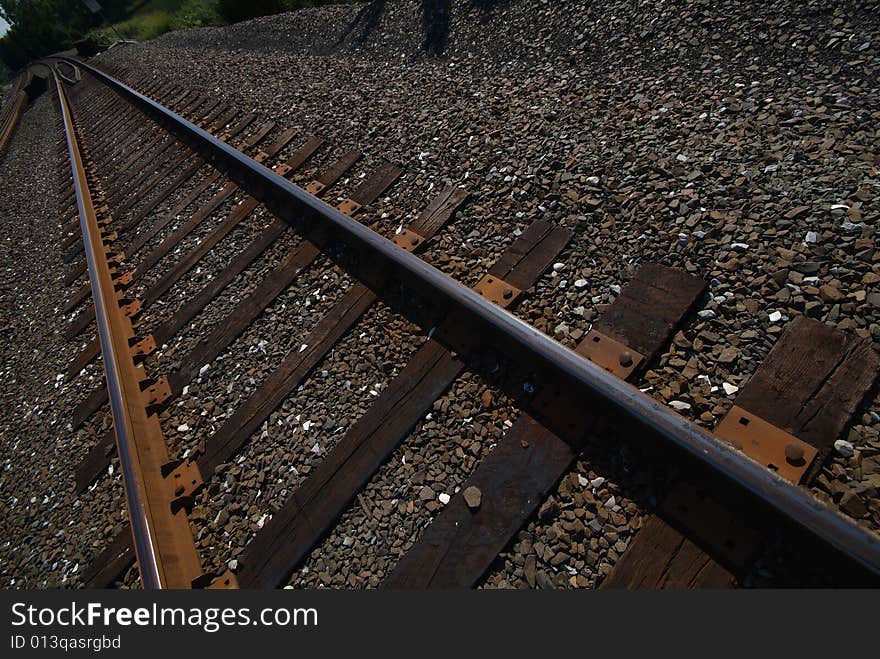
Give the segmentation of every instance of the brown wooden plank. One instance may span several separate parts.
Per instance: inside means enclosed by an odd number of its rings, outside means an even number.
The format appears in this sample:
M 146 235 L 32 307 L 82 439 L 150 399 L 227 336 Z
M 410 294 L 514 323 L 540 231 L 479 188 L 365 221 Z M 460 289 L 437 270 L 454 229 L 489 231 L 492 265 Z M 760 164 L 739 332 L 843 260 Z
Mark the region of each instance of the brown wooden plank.
M 148 255 L 139 263 L 133 272 L 132 279 L 137 281 L 177 246 L 179 242 L 200 226 L 203 221 L 219 208 L 223 202 L 238 191 L 238 185 L 230 181 L 184 223 L 168 236 Z M 293 131 L 286 131 L 279 140 L 263 151 L 261 161 L 273 156 L 287 144 L 293 136 Z M 238 215 L 239 219 L 245 217 L 257 204 L 250 196 L 245 203 L 252 203 L 251 207 Z M 235 208 L 229 216 L 229 218 L 236 214 Z M 169 283 L 173 284 L 176 278 Z
M 184 386 L 189 383 L 203 365 L 208 364 L 226 349 L 262 312 L 282 292 L 288 287 L 295 277 L 311 264 L 320 253 L 319 249 L 311 243 L 304 243 L 282 261 L 281 265 L 268 275 L 250 295 L 241 301 L 229 315 L 183 359 L 180 368 L 169 377 L 173 394 L 177 396 Z
M 593 328 L 618 340 L 642 354 L 647 359 L 654 357 L 655 353 L 665 347 L 673 330 L 695 305 L 699 304 L 706 290 L 706 282 L 682 270 L 652 263 L 645 263 L 617 299 L 594 324 Z
M 193 190 L 188 194 L 172 209 L 146 231 L 138 235 L 129 247 L 129 254 L 137 253 L 141 248 L 161 231 L 168 223 L 172 221 L 220 178 L 221 174 L 215 171 Z M 72 339 L 84 330 L 94 319 L 94 308 L 90 305 L 69 324 L 64 334 L 68 340 Z M 256 145 L 274 126 L 274 122 L 265 123 L 253 134 L 247 140 L 243 148 L 248 148 Z M 71 251 L 66 256 L 64 261 L 69 262 L 82 251 L 82 244 L 80 240 L 75 252 Z M 120 231 L 124 232 L 135 224 L 127 223 L 121 227 Z M 141 221 L 136 215 L 136 220 Z
M 538 274 L 546 270 L 558 255 L 562 248 L 570 239 L 570 231 L 561 231 L 550 222 L 535 221 L 525 230 L 490 270 L 489 274 L 499 278 L 522 290 L 528 289 L 537 278 Z
M 206 452 L 197 460 L 204 479 L 218 464 L 230 458 L 274 409 L 304 380 L 345 332 L 352 327 L 375 299 L 375 295 L 359 284 L 344 295 L 303 341 L 308 347 L 307 351 L 291 350 L 267 380 L 206 443 Z M 209 283 L 207 288 L 214 290 L 205 296 L 205 289 L 168 323 L 160 327 L 154 334 L 157 344 L 164 343 L 185 324 L 248 263 L 285 229 L 286 225 L 278 220 L 266 230 L 274 232 L 255 253 L 245 259 L 243 264 L 232 263 L 216 278 Z M 425 241 L 419 248 L 423 247 L 442 225 L 451 218 L 467 197 L 466 192 L 453 186 L 443 191 L 409 227 L 418 226 Z M 79 492 L 106 470 L 111 454 L 97 448 L 89 453 L 77 471 Z M 99 345 L 91 347 L 95 356 L 101 351 Z
M 448 388 L 463 369 L 463 364 L 443 347 L 430 339 L 370 408 L 349 430 L 281 509 L 258 533 L 242 554 L 239 583 L 249 587 L 274 587 L 280 584 L 321 537 L 369 479 L 423 417 L 435 400 Z M 564 229 L 549 227 L 540 240 L 533 241 L 529 249 L 544 253 L 543 242 L 554 245 L 559 252 L 571 233 Z M 525 282 L 530 287 L 541 273 L 535 271 L 531 261 L 525 256 L 516 262 L 534 278 Z M 513 275 L 520 274 L 514 266 Z
M 136 254 L 166 226 L 173 221 L 213 185 L 217 181 L 221 178 L 221 174 L 215 171 L 210 174 L 199 184 L 185 196 L 171 209 L 144 231 L 138 233 L 126 248 L 130 256 Z M 136 215 L 137 223 L 143 219 Z M 125 226 L 135 226 L 132 222 Z
M 165 214 L 162 219 L 152 225 L 151 229 L 138 235 L 128 249 L 130 254 L 134 254 L 169 222 L 173 220 L 208 189 L 222 175 L 218 172 L 213 170 L 203 181 L 176 204 L 174 208 Z M 245 139 L 239 148 L 245 150 L 252 148 L 262 140 L 274 127 L 275 123 L 270 121 L 262 125 Z M 229 132 L 230 137 L 238 134 L 251 124 L 256 117 L 252 114 L 247 114 Z M 120 232 L 124 233 L 136 226 L 143 220 L 146 214 L 136 214 L 120 228 Z
M 254 197 L 248 197 L 232 208 L 225 219 L 210 231 L 191 249 L 142 295 L 142 308 L 146 308 L 156 302 L 170 289 L 242 221 L 260 204 Z
M 107 184 L 106 189 L 113 191 L 108 196 L 115 209 L 131 194 L 137 191 L 143 182 L 154 173 L 156 169 L 164 166 L 172 156 L 172 148 L 176 145 L 176 140 L 166 133 L 155 140 L 155 147 L 143 153 L 135 153 L 136 157 L 130 165 L 123 165 L 116 174 Z
M 88 299 L 91 293 L 91 285 L 87 282 L 79 288 L 71 297 L 62 309 L 62 313 L 69 313 L 87 299 Z
M 361 185 L 351 194 L 350 198 L 354 201 L 363 206 L 373 203 L 380 196 L 397 180 L 402 173 L 402 169 L 394 164 L 388 163 L 384 163 L 361 183 Z
M 137 190 L 132 184 L 131 192 L 120 200 L 114 208 L 114 212 L 118 216 L 125 214 L 135 205 L 141 202 L 147 192 L 154 190 L 159 183 L 169 177 L 188 159 L 193 157 L 194 153 L 184 146 L 178 145 L 169 156 L 166 162 L 160 167 L 153 165 L 155 170 L 151 177 L 143 182 Z
M 122 530 L 116 534 L 111 542 L 105 550 L 89 564 L 82 574 L 83 583 L 86 588 L 109 588 L 135 560 L 134 551 L 132 547 L 130 526 L 126 524 Z
M 295 388 L 299 386 L 336 343 L 355 323 L 377 298 L 363 284 L 357 284 L 326 314 L 303 342 L 307 347 L 306 351 L 292 350 L 260 387 L 206 443 L 206 452 L 197 460 L 204 479 L 217 465 L 230 459 L 269 415 Z M 427 241 L 446 223 L 467 198 L 467 192 L 453 185 L 439 194 L 409 228 L 418 232 Z
M 609 576 L 602 584 L 602 588 L 613 589 L 670 589 L 731 588 L 736 585 L 735 577 L 684 535 L 655 515 L 650 515 L 637 534 L 630 548 L 624 552 Z
M 158 245 L 137 264 L 133 271 L 132 280 L 138 280 L 178 246 L 179 242 L 199 227 L 204 220 L 209 217 L 230 197 L 238 191 L 238 186 L 233 182 L 229 181 L 194 213 L 190 218 L 162 240 Z
M 85 457 L 78 465 L 75 472 L 76 493 L 82 493 L 102 473 L 106 472 L 112 456 L 116 455 L 116 439 L 114 430 L 110 429 L 103 434 L 96 445 L 87 453 Z
M 156 301 L 168 290 L 243 219 L 258 206 L 258 202 L 252 197 L 248 197 L 232 210 L 225 221 L 221 223 L 210 232 L 144 294 L 142 301 L 145 308 Z M 323 143 L 319 138 L 311 138 L 297 151 L 285 165 L 291 171 L 301 166 Z M 190 232 L 193 227 L 189 227 L 193 220 L 167 238 L 163 243 L 178 242 L 182 236 L 176 237 L 186 227 Z M 146 258 L 134 272 L 134 279 L 151 267 Z M 280 147 L 265 150 L 266 157 L 272 156 Z M 158 252 L 162 245 L 153 252 Z
M 241 555 L 241 571 L 237 576 L 241 586 L 251 588 L 272 588 L 278 586 L 327 529 L 405 436 L 463 369 L 463 364 L 438 343 L 429 340 L 384 391 L 363 417 L 357 421 L 284 505 L 258 533 Z
M 804 316 L 800 316 L 789 323 L 768 356 L 742 389 L 736 399 L 737 405 L 819 449 L 820 460 L 825 457 L 874 384 L 880 364 L 880 359 L 870 340 L 851 335 Z
M 734 403 L 819 449 L 819 454 L 805 481 L 819 472 L 822 462 L 845 426 L 873 385 L 880 361 L 869 340 L 852 336 L 801 315 L 789 324 L 766 359 L 741 391 Z M 649 518 L 648 534 L 641 530 L 602 587 L 622 587 L 680 588 L 685 587 L 719 588 L 737 585 L 734 576 L 658 515 Z M 695 528 L 691 532 L 705 542 L 708 538 L 705 529 Z
M 481 504 L 475 511 L 469 508 L 461 494 L 456 494 L 442 511 L 424 531 L 416 546 L 404 556 L 382 584 L 381 588 L 400 589 L 454 588 L 469 587 L 479 579 L 490 564 L 550 492 L 575 458 L 573 448 L 528 415 L 522 415 L 508 431 L 502 440 L 481 463 L 462 488 L 477 487 L 481 493 Z
M 232 458 L 247 440 L 296 387 L 300 385 L 345 333 L 350 330 L 376 299 L 375 294 L 361 284 L 355 284 L 318 323 L 304 340 L 305 350 L 291 350 L 258 390 L 236 409 L 235 413 L 206 441 L 206 451 L 196 460 L 203 478 L 208 478 L 218 466 Z
M 293 279 L 316 258 L 319 251 L 313 244 L 305 242 L 261 282 L 260 286 L 238 305 L 231 316 L 229 322 L 223 323 L 207 338 L 201 341 L 185 363 L 170 379 L 173 395 L 177 396 L 202 365 L 209 362 L 223 351 L 290 283 Z M 142 309 L 155 302 L 163 292 L 224 236 L 247 214 L 255 208 L 258 202 L 249 196 L 243 203 L 233 209 L 226 221 L 205 237 L 172 272 L 148 291 L 143 298 Z M 72 423 L 76 429 L 107 401 L 107 390 L 102 384 L 89 393 L 73 410 Z M 241 258 L 237 260 L 242 269 L 268 246 L 267 237 L 281 234 L 273 225 L 254 242 L 262 245 L 259 251 L 245 250 L 250 257 L 246 264 Z M 312 139 L 290 161 L 301 163 L 307 159 L 306 150 L 311 156 L 320 144 L 320 140 Z M 96 356 L 94 342 L 85 347 L 89 354 Z M 169 338 L 163 335 L 153 336 L 160 345 Z M 88 356 L 85 352 L 77 357 L 77 364 L 87 360 Z M 225 268 L 226 281 L 231 281 L 232 269 Z M 219 292 L 216 281 L 207 286 Z M 200 297 L 203 306 L 207 301 L 204 297 Z M 223 274 L 215 279 L 223 280 Z
M 67 272 L 64 279 L 63 284 L 65 287 L 70 286 L 85 273 L 87 267 L 84 259 L 70 267 Z
M 187 324 L 214 298 L 269 247 L 275 240 L 288 230 L 288 226 L 282 220 L 275 220 L 237 256 L 195 296 L 189 300 L 167 321 L 158 327 L 153 334 L 158 345 L 165 343 Z
M 137 225 L 161 203 L 183 184 L 191 178 L 205 165 L 205 161 L 200 157 L 196 156 L 192 163 L 188 166 L 145 204 L 139 208 L 137 212 L 126 225 Z M 257 117 L 253 114 L 247 114 L 243 119 L 220 135 L 224 138 L 229 140 L 235 137 L 242 131 Z M 212 129 L 216 132 L 222 129 L 237 116 L 239 110 L 231 109 L 213 125 Z M 128 249 L 129 256 L 135 253 L 143 246 L 142 242 L 136 246 L 130 245 Z M 247 144 L 242 148 L 248 148 Z
M 318 180 L 324 188 L 328 188 L 336 184 L 349 169 L 361 159 L 362 153 L 358 151 L 348 151 L 341 156 L 330 168 L 323 172 Z
M 77 258 L 83 253 L 83 245 L 81 237 L 78 237 L 75 243 L 71 249 L 65 253 L 63 259 L 65 263 L 70 263 Z
M 209 335 L 203 338 L 184 359 L 179 369 L 169 376 L 172 396 L 176 397 L 192 379 L 202 366 L 209 363 L 226 349 L 292 281 L 301 272 L 313 262 L 320 252 L 316 246 L 306 242 L 283 260 L 280 266 L 270 273 L 250 295 L 241 301 L 229 315 L 226 321 L 219 323 Z M 72 417 L 73 428 L 78 428 L 107 401 L 107 388 L 102 385 L 90 392 L 88 396 L 75 407 Z
M 134 167 L 146 159 L 156 161 L 168 152 L 174 145 L 180 143 L 175 138 L 157 124 L 151 122 L 144 125 L 142 129 L 133 131 L 129 137 L 117 143 L 109 155 L 105 155 L 101 158 L 106 162 L 114 164 L 114 170 L 107 183 L 107 188 L 117 188 L 117 194 L 113 197 L 119 199 L 118 195 L 127 195 L 130 189 L 136 187 L 143 178 L 140 173 L 123 187 L 118 187 Z M 185 109 L 197 108 L 202 105 L 203 100 L 195 96 Z M 123 157 L 127 152 L 129 156 L 120 163 L 113 163 L 119 158 Z
M 426 240 L 431 238 L 447 223 L 466 201 L 469 193 L 464 189 L 453 185 L 446 188 L 440 193 L 433 200 L 407 228 L 420 235 Z
M 197 158 L 192 163 L 179 173 L 142 206 L 139 209 L 133 216 L 129 222 L 133 225 L 139 224 L 148 215 L 155 210 L 155 208 L 194 176 L 205 164 L 201 158 Z M 137 237 L 128 248 L 129 257 L 133 255 L 143 246 L 143 241 L 138 245 L 139 240 Z
M 544 494 L 550 491 L 569 468 L 575 456 L 567 442 L 524 413 L 461 488 L 476 487 L 482 492 L 483 502 L 477 511 L 468 510 L 461 492 L 456 494 L 425 531 L 417 543 L 402 559 L 383 585 L 389 588 L 467 588 L 473 586 L 489 567 L 497 555 L 540 505 Z M 667 268 L 656 268 L 647 263 L 636 274 L 626 288 L 641 288 L 646 280 L 656 280 L 659 287 L 679 281 L 690 294 L 658 299 L 645 313 L 669 321 L 655 324 L 651 319 L 635 318 L 635 326 L 626 333 L 637 339 L 648 357 L 654 357 L 669 342 L 677 328 L 706 290 L 704 281 L 688 276 L 692 281 L 680 282 L 682 272 Z M 528 258 L 527 246 L 534 245 L 538 231 L 527 230 L 520 236 L 518 248 L 498 261 L 503 264 L 491 273 L 511 281 L 510 268 L 515 262 L 528 271 L 535 261 Z M 624 314 L 614 313 L 614 306 L 629 304 L 625 289 L 606 312 L 616 318 L 624 319 Z M 538 447 L 548 455 L 532 457 L 521 452 L 523 443 L 530 447 Z M 625 329 L 620 319 L 615 327 L 620 330 Z M 657 326 L 665 328 L 663 333 L 656 331 Z M 586 426 L 590 419 L 583 419 Z

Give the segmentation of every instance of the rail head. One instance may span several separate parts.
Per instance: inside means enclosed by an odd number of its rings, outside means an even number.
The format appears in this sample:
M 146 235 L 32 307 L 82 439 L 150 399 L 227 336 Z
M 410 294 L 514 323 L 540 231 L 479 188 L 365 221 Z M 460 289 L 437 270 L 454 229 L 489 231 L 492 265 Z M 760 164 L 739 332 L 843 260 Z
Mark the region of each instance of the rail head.
M 61 79 L 53 68 L 53 77 L 62 116 L 87 267 L 91 288 L 107 386 L 135 551 L 140 569 L 141 580 L 145 588 L 188 588 L 200 574 L 200 563 L 186 517 L 171 509 L 161 469 L 168 456 L 158 419 L 147 412 L 142 391 L 143 369 L 134 363 L 129 345 L 134 333 L 131 323 L 121 309 L 91 194 L 84 161 L 77 139 L 74 120 Z

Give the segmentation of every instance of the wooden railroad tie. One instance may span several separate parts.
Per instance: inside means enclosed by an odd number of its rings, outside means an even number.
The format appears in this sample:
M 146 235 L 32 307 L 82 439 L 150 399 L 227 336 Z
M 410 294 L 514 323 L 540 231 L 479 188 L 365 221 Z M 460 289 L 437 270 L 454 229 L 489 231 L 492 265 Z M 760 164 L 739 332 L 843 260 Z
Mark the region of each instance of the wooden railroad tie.
M 262 285 L 230 313 L 228 321 L 219 323 L 216 331 L 185 360 L 185 365 L 170 378 L 173 395 L 177 395 L 185 384 L 190 381 L 201 365 L 208 362 L 225 349 L 290 282 L 293 277 L 316 258 L 319 252 L 317 248 L 306 240 L 276 271 L 268 276 Z M 89 584 L 96 587 L 109 585 L 133 560 L 133 554 L 124 541 L 116 538 L 85 572 Z M 452 215 L 466 197 L 462 192 L 454 188 L 443 192 L 409 228 L 425 238 L 425 244 Z M 193 484 L 180 493 L 182 499 L 190 498 L 213 471 L 212 461 L 225 452 L 234 451 L 250 436 L 239 432 L 236 436 L 238 444 L 223 435 L 224 444 L 220 448 L 208 443 L 214 451 L 198 460 L 182 463 L 176 467 L 201 476 L 186 479 Z M 346 209 L 353 213 L 372 203 L 388 189 L 401 174 L 401 170 L 394 165 L 383 165 L 350 195 L 356 205 Z M 113 452 L 111 438 L 105 436 L 78 470 L 78 484 L 88 484 L 96 473 L 104 470 Z M 332 346 L 335 341 L 319 343 L 323 348 L 322 352 L 291 353 L 286 360 L 302 360 L 293 370 L 299 369 L 310 362 L 309 373 Z M 335 168 L 331 178 L 322 178 L 328 184 L 322 191 L 328 190 L 357 159 L 348 157 L 346 168 Z M 329 333 L 344 333 L 344 325 L 335 322 L 323 324 L 329 326 Z M 348 309 L 346 317 L 352 326 L 362 313 Z M 370 295 L 359 291 L 359 305 L 363 305 Z M 124 538 L 129 531 L 125 528 L 120 534 Z M 274 390 L 273 395 L 277 395 L 283 384 Z M 274 226 L 286 226 L 279 221 Z M 168 474 L 174 478 L 175 470 Z M 364 287 L 356 284 L 355 289 Z
M 870 341 L 845 334 L 818 321 L 801 316 L 790 322 L 766 359 L 738 395 L 734 405 L 716 429 L 716 435 L 742 449 L 749 456 L 796 483 L 808 485 L 816 478 L 834 443 L 874 383 L 880 360 Z M 753 563 L 761 538 L 749 522 L 720 503 L 706 498 L 698 485 L 683 482 L 661 504 L 657 514 L 651 515 L 602 586 L 606 588 L 732 588 Z
M 565 437 L 551 430 L 531 414 L 523 412 L 497 445 L 483 460 L 461 489 L 423 532 L 415 546 L 404 555 L 382 584 L 382 588 L 469 588 L 475 585 L 510 540 L 524 525 L 563 475 L 569 470 L 577 455 L 575 446 L 593 423 L 592 415 L 580 415 L 571 426 L 559 423 L 559 418 L 571 417 L 571 409 L 582 409 L 583 404 L 555 396 L 555 392 L 543 392 L 536 397 L 536 411 L 542 418 L 555 417 L 554 427 L 565 426 Z M 576 347 L 578 353 L 626 379 L 632 378 L 656 358 L 669 342 L 683 320 L 700 301 L 706 289 L 705 282 L 680 270 L 649 263 L 642 266 L 622 292 Z M 462 494 L 468 487 L 477 487 L 481 493 L 480 507 L 473 511 L 466 503 Z
M 257 534 L 241 555 L 239 581 L 243 587 L 270 588 L 281 584 L 318 541 L 371 477 L 462 372 L 465 363 L 433 339 L 428 339 L 395 379 L 382 392 L 377 400 L 312 471 L 295 493 Z M 553 262 L 570 238 L 570 231 L 539 220 L 529 226 L 505 252 L 488 273 L 521 291 L 529 289 Z M 504 300 L 504 307 L 516 304 L 519 295 Z

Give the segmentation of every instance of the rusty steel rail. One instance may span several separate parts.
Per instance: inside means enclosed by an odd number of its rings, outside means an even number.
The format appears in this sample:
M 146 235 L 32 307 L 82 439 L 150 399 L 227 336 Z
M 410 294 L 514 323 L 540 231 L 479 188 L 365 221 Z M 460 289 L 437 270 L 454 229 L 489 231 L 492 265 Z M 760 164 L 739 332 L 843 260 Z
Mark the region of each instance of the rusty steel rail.
M 402 283 L 412 294 L 436 309 L 445 310 L 495 349 L 540 374 L 544 383 L 563 383 L 563 388 L 582 397 L 586 404 L 597 403 L 628 420 L 637 421 L 645 441 L 665 441 L 678 448 L 749 495 L 761 508 L 788 520 L 875 575 L 880 575 L 880 541 L 876 536 L 799 488 L 700 428 L 666 406 L 589 361 L 378 234 L 127 85 L 86 63 L 68 59 L 159 123 L 298 231 L 337 253 L 351 254 L 369 270 L 362 280 L 372 287 L 390 281 Z
M 22 111 L 27 102 L 28 98 L 20 77 L 17 81 L 9 102 L 0 115 L 0 155 L 4 152 L 7 145 L 10 140 Z
M 167 449 L 158 418 L 147 410 L 147 392 L 150 384 L 141 365 L 135 364 L 131 350 L 131 342 L 135 335 L 130 319 L 123 313 L 114 277 L 115 271 L 108 262 L 107 250 L 96 211 L 85 166 L 85 157 L 78 144 L 74 122 L 62 82 L 53 69 L 53 77 L 63 118 L 77 206 L 100 341 L 112 415 L 122 470 L 127 505 L 142 582 L 145 588 L 189 588 L 201 574 L 200 561 L 184 510 L 172 510 L 171 501 L 174 494 L 162 472 L 168 461 Z

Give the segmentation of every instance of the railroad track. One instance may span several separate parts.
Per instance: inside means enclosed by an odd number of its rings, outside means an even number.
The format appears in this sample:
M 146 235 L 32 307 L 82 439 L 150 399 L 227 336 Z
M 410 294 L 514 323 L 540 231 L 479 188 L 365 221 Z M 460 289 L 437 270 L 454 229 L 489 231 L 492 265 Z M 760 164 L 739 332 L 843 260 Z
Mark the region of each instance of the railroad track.
M 53 84 L 65 125 L 60 160 L 68 173 L 63 224 L 70 291 L 68 338 L 81 346 L 67 373 L 84 385 L 71 425 L 93 429 L 97 442 L 76 466 L 78 489 L 93 487 L 119 458 L 130 522 L 83 573 L 86 585 L 104 587 L 120 583 L 135 562 L 144 587 L 283 587 L 400 447 L 465 372 L 474 373 L 502 391 L 520 412 L 454 495 L 434 505 L 434 517 L 407 552 L 398 552 L 379 585 L 390 588 L 475 587 L 566 475 L 586 445 L 607 437 L 640 447 L 666 476 L 653 512 L 619 557 L 602 587 L 731 587 L 742 583 L 769 550 L 784 556 L 788 569 L 778 583 L 876 583 L 880 567 L 878 537 L 815 499 L 806 487 L 818 476 L 836 440 L 873 386 L 880 361 L 870 342 L 802 317 L 791 322 L 712 435 L 638 389 L 646 373 L 704 301 L 707 284 L 693 273 L 646 262 L 572 351 L 515 317 L 511 311 L 555 264 L 571 239 L 569 230 L 538 219 L 512 239 L 500 258 L 469 289 L 418 258 L 467 202 L 468 190 L 455 186 L 436 189 L 420 210 L 387 236 L 358 221 L 399 182 L 404 170 L 390 162 L 362 169 L 362 154 L 277 125 L 155 76 L 139 79 L 135 71 L 103 71 L 83 62 L 57 59 Z M 409 324 L 411 357 L 344 432 L 335 433 L 298 485 L 271 515 L 260 515 L 252 539 L 221 558 L 204 556 L 204 519 L 192 512 L 206 501 L 223 499 L 223 475 L 292 395 L 321 373 L 324 363 L 378 306 Z M 281 345 L 268 375 L 213 425 L 183 441 L 169 413 L 243 335 L 285 298 L 299 279 L 320 268 L 335 268 L 348 278 L 321 315 L 294 345 Z M 596 510 L 596 524 L 614 523 L 615 504 L 607 501 Z M 224 266 L 211 278 L 197 277 L 204 263 L 219 254 Z M 225 310 L 222 321 L 200 325 L 201 315 L 214 304 Z M 586 551 L 590 529 L 564 530 L 581 536 L 573 545 Z
M 36 92 L 35 87 L 40 87 L 39 83 L 35 86 L 35 78 L 29 67 L 14 80 L 0 112 L 0 156 L 4 152 L 12 135 L 23 110 L 27 104 L 30 96 Z

